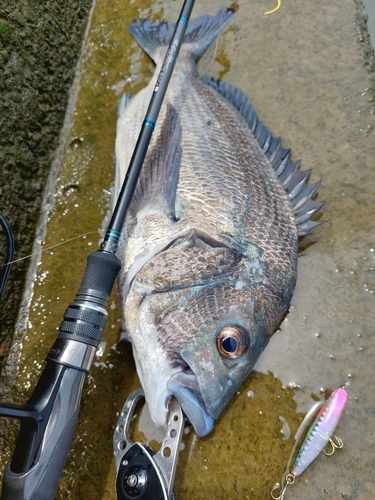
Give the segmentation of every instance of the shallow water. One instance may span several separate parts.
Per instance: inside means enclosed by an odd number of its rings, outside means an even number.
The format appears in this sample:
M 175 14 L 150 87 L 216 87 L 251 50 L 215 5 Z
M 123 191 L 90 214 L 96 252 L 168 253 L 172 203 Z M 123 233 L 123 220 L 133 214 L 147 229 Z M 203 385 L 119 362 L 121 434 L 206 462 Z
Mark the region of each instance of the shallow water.
M 369 34 L 371 43 L 374 48 L 375 48 L 375 3 L 371 0 L 362 0 L 365 9 L 365 13 L 367 16 L 367 30 Z
M 191 430 L 185 434 L 174 487 L 179 500 L 240 498 L 266 499 L 273 484 L 281 479 L 293 444 L 293 437 L 303 417 L 313 403 L 345 383 L 350 397 L 337 430 L 346 445 L 330 459 L 323 455 L 291 486 L 285 498 L 366 500 L 375 494 L 374 469 L 375 419 L 372 383 L 375 377 L 373 336 L 375 315 L 374 159 L 375 155 L 374 76 L 369 70 L 373 62 L 360 10 L 352 0 L 282 2 L 281 10 L 267 17 L 263 15 L 275 2 L 240 0 L 232 4 L 238 11 L 230 29 L 221 37 L 215 55 L 212 50 L 201 64 L 201 70 L 238 86 L 251 98 L 261 120 L 278 136 L 283 136 L 283 147 L 291 147 L 294 159 L 302 158 L 302 170 L 313 168 L 312 180 L 323 178 L 318 200 L 328 200 L 321 217 L 329 220 L 301 243 L 297 287 L 288 316 L 273 337 L 253 372 L 218 420 L 212 435 L 198 439 Z M 125 27 L 134 17 L 177 19 L 181 2 L 121 2 L 117 0 L 97 0 L 80 64 L 81 77 L 76 101 L 72 101 L 72 124 L 68 130 L 55 192 L 50 194 L 55 206 L 49 214 L 44 248 L 86 232 L 91 233 L 42 254 L 30 304 L 26 300 L 16 339 L 18 343 L 24 333 L 21 352 L 15 344 L 2 378 L 3 387 L 12 388 L 14 400 L 24 400 L 34 387 L 64 311 L 78 289 L 88 252 L 96 248 L 100 239 L 98 231 L 107 212 L 108 195 L 113 177 L 113 158 L 117 101 L 122 92 L 135 92 L 145 85 L 152 72 L 152 63 L 131 38 Z M 117 416 L 127 395 L 139 385 L 128 344 L 116 344 L 120 329 L 120 313 L 114 293 L 105 337 L 106 347 L 86 381 L 80 418 L 70 455 L 56 499 L 114 499 L 114 463 L 112 453 L 112 435 Z M 225 3 L 203 0 L 194 7 L 193 16 L 214 12 Z M 13 441 L 6 435 L 1 464 L 10 456 Z M 15 371 L 18 365 L 19 375 L 15 384 Z M 19 353 L 22 361 L 14 365 Z

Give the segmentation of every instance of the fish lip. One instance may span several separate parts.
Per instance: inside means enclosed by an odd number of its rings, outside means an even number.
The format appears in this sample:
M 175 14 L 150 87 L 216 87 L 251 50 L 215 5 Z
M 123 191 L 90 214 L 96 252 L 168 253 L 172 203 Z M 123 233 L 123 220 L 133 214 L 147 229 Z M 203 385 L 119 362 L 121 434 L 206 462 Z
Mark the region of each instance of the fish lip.
M 167 384 L 168 392 L 172 394 L 178 401 L 181 406 L 184 413 L 193 426 L 198 436 L 202 437 L 207 435 L 212 431 L 214 424 L 214 420 L 206 411 L 196 378 L 193 373 L 188 371 L 179 371 L 170 378 Z

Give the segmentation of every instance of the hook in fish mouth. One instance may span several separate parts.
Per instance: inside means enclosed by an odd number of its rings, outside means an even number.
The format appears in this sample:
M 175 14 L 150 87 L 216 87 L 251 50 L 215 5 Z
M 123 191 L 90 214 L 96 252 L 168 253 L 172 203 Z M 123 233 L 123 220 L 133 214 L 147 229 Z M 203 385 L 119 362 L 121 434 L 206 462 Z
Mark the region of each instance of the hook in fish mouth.
M 212 431 L 214 424 L 214 420 L 207 412 L 204 405 L 196 378 L 192 371 L 190 369 L 186 371 L 180 371 L 174 374 L 169 380 L 167 384 L 167 389 L 178 401 L 181 406 L 184 413 L 194 428 L 196 433 L 201 437 L 205 436 Z
M 179 403 L 184 413 L 194 428 L 198 436 L 202 437 L 208 434 L 212 431 L 214 424 L 214 418 L 207 412 L 197 379 L 190 367 L 181 357 L 175 358 L 174 367 L 170 366 L 168 370 L 159 369 L 154 366 L 154 370 L 144 372 L 135 351 L 133 351 L 138 374 L 145 394 L 145 398 L 149 408 L 151 418 L 155 426 L 160 429 L 165 428 L 167 420 L 169 402 L 172 397 L 175 397 Z

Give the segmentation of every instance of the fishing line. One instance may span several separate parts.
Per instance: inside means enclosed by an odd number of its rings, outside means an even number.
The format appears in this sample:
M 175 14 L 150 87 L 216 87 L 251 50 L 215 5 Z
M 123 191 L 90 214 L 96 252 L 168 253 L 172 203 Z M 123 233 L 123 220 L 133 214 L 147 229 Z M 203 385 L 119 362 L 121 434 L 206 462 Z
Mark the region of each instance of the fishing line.
M 97 231 L 89 231 L 91 232 L 84 233 L 58 243 L 28 255 L 11 261 L 6 264 L 8 265 L 13 264 L 27 259 L 34 256 L 62 245 L 66 243 L 68 243 L 76 239 L 82 238 L 84 236 L 91 235 L 89 234 L 97 233 Z

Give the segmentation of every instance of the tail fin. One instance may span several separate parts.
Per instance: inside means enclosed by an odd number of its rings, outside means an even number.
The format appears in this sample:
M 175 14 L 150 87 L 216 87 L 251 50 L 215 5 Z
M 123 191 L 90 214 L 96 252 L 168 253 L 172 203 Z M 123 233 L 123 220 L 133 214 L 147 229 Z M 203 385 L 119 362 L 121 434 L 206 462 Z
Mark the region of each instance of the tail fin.
M 215 16 L 205 15 L 195 19 L 190 22 L 186 31 L 184 41 L 185 44 L 192 44 L 191 55 L 196 62 L 227 26 L 233 17 L 235 11 L 232 9 L 222 9 Z M 148 20 L 134 20 L 129 26 L 130 32 L 144 50 L 154 59 L 154 54 L 159 47 L 168 46 L 174 31 L 175 23 L 168 23 L 163 21 L 155 24 Z

